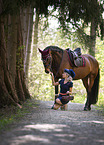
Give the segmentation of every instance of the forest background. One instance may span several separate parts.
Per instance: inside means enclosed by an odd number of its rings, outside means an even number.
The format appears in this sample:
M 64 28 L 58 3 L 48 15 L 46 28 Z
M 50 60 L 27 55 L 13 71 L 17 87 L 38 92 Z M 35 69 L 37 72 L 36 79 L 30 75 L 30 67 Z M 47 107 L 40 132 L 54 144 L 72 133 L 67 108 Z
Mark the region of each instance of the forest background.
M 46 19 L 45 17 L 41 17 L 41 19 L 39 22 L 38 34 L 38 38 L 37 45 L 35 44 L 34 43 L 34 37 L 35 39 L 34 31 L 32 37 L 31 53 L 29 70 L 28 83 L 29 90 L 33 98 L 35 98 L 39 100 L 54 100 L 54 86 L 52 86 L 52 82 L 51 77 L 50 75 L 45 73 L 43 63 L 41 59 L 41 56 L 37 49 L 35 52 L 33 51 L 34 45 L 36 45 L 38 49 L 39 48 L 43 50 L 46 47 L 51 45 L 61 47 L 59 48 L 65 49 L 70 48 L 73 50 L 78 47 L 82 48 L 81 49 L 82 54 L 88 54 L 89 52 L 88 47 L 87 49 L 83 40 L 81 42 L 78 34 L 78 30 L 73 28 L 72 24 L 69 24 L 70 30 L 69 28 L 69 33 L 63 33 L 66 32 L 61 29 L 63 28 L 59 28 L 59 24 L 57 18 L 55 17 L 57 13 L 57 11 L 56 10 L 53 14 L 53 16 L 50 16 Z M 100 106 L 104 106 L 104 94 L 103 96 L 104 90 L 104 58 L 103 60 L 104 54 L 104 40 L 101 40 L 98 36 L 96 40 L 95 54 L 95 58 L 98 60 L 100 68 L 100 82 L 99 93 L 99 97 L 97 105 Z M 84 104 L 86 100 L 86 91 L 81 80 L 76 80 L 78 81 L 73 81 L 74 85 L 73 89 L 73 93 L 75 98 L 72 102 L 78 103 L 82 103 Z M 90 26 L 88 26 L 87 28 L 86 26 L 85 32 L 88 34 L 90 34 Z M 50 10 L 52 8 L 51 6 Z M 46 25 L 47 23 L 47 27 Z

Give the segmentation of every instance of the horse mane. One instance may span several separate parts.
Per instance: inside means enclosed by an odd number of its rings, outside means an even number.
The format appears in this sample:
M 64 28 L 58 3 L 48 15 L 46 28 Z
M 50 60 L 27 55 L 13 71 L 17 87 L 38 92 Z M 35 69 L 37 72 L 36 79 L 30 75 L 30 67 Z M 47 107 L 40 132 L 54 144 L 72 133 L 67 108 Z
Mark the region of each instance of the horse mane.
M 49 50 L 59 52 L 63 53 L 63 49 L 62 49 L 57 46 L 49 46 L 45 48 L 44 51 L 51 49 Z

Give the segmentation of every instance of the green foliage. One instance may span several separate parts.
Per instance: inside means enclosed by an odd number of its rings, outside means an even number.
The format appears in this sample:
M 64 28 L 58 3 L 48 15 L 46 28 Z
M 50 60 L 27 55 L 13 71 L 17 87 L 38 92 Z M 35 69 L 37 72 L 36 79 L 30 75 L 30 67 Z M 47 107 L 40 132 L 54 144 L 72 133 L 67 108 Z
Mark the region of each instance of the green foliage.
M 98 38 L 97 41 L 97 47 L 96 45 L 97 49 L 96 54 L 96 59 L 98 60 L 100 68 L 100 81 L 99 96 L 98 103 L 96 103 L 100 106 L 103 106 L 104 108 L 104 40 L 102 41 L 101 42 Z
M 19 12 L 20 6 L 22 8 L 28 6 L 29 5 L 33 5 L 34 4 L 34 0 L 2 0 L 0 3 L 0 4 L 2 8 L 0 11 L 0 15 L 5 15 L 9 14 L 13 15 L 17 15 Z
M 60 1 L 59 6 L 58 4 L 59 8 L 58 10 L 59 12 L 59 20 L 62 27 L 65 28 L 68 22 L 71 22 L 72 20 L 74 21 L 73 25 L 78 24 L 78 21 L 82 20 L 87 24 L 92 21 L 92 18 L 95 18 L 96 20 L 97 25 L 101 20 L 102 15 L 103 11 L 103 6 L 102 2 L 99 2 L 95 0 L 88 1 L 90 0 L 83 1 L 79 0 L 75 1 L 77 0 L 63 0 L 65 1 Z
M 54 96 L 54 87 L 52 85 L 51 78 L 49 74 L 45 74 L 44 69 L 40 56 L 40 54 L 38 54 L 38 56 L 37 61 L 35 58 L 31 61 L 30 62 L 29 76 L 29 80 L 28 84 L 29 90 L 32 96 L 37 99 L 42 100 L 53 100 Z
M 8 129 L 8 125 L 14 123 L 12 122 L 20 121 L 21 118 L 24 117 L 25 114 L 30 112 L 32 110 L 30 109 L 34 107 L 37 108 L 38 107 L 36 102 L 34 103 L 35 102 L 31 100 L 27 100 L 23 105 L 22 109 L 12 106 L 5 108 L 1 109 L 0 112 L 0 130 L 4 129 Z
M 21 46 L 19 46 L 16 53 L 16 58 L 17 56 L 16 63 L 16 68 L 21 70 L 21 72 L 24 68 L 23 60 L 23 56 L 21 55 L 23 50 L 24 50 L 25 46 L 23 45 Z
M 102 13 L 103 15 L 103 1 L 91 0 L 90 1 L 88 0 L 84 1 L 80 0 L 66 0 L 62 1 L 59 1 L 59 2 L 58 6 L 56 3 L 57 7 L 59 13 L 58 16 L 57 16 L 60 23 L 60 28 L 62 28 L 65 32 L 67 36 L 67 33 L 70 33 L 70 26 L 69 24 L 71 23 L 73 27 L 74 28 L 78 28 L 79 30 L 82 26 L 84 28 L 86 23 L 87 27 L 90 22 L 91 24 L 93 19 L 94 21 L 93 20 L 94 24 L 94 27 L 95 31 L 99 31 L 98 35 L 103 39 L 104 35 L 103 20 Z M 85 32 L 84 32 L 82 36 L 80 35 L 86 41 Z M 89 37 L 86 43 L 86 46 L 89 40 L 91 41 L 91 37 L 90 40 Z M 84 25 L 80 24 L 83 23 L 80 21 L 83 21 Z M 98 30 L 100 29 L 101 31 Z M 100 28 L 99 26 L 100 24 Z
M 73 92 L 72 92 L 74 96 L 74 98 L 73 102 L 76 103 L 83 103 L 84 105 L 86 98 L 86 91 L 84 86 L 83 85 L 82 80 L 75 80 L 77 81 L 73 81 Z
M 32 57 L 30 63 L 29 76 L 29 80 L 28 84 L 29 90 L 32 96 L 37 99 L 44 100 L 54 100 L 54 88 L 52 85 L 51 79 L 50 75 L 45 73 L 44 71 L 44 67 L 40 56 L 40 54 L 38 51 L 37 59 L 33 58 Z M 85 44 L 81 43 L 81 42 L 79 43 L 76 33 L 72 31 L 71 26 L 70 28 L 70 32 L 72 33 L 67 33 L 67 35 L 63 34 L 63 33 L 62 29 L 57 29 L 54 27 L 46 27 L 48 28 L 44 30 L 43 24 L 44 20 L 42 18 L 41 20 L 39 30 L 39 36 L 38 43 L 38 47 L 43 50 L 46 47 L 50 45 L 53 45 L 58 46 L 61 48 L 65 49 L 69 47 L 69 48 L 74 49 L 78 47 L 80 47 L 83 54 L 87 54 L 88 52 L 89 51 L 85 49 Z M 104 92 L 103 88 L 104 84 L 104 67 L 103 69 L 104 63 L 103 55 L 104 53 L 104 42 L 97 38 L 96 49 L 96 58 L 98 61 L 100 65 L 100 84 L 99 97 L 97 105 L 103 106 L 104 104 L 104 99 L 103 94 Z M 76 80 L 78 81 L 72 81 L 74 82 L 73 93 L 74 94 L 74 98 L 73 102 L 78 103 L 82 103 L 84 104 L 86 100 L 86 91 L 81 80 Z M 86 31 L 88 31 L 88 30 L 86 27 Z
M 74 29 L 70 28 L 70 34 L 69 32 L 66 36 L 65 32 L 64 34 L 62 29 L 58 29 L 53 27 L 47 27 L 44 32 L 44 28 L 42 28 L 44 19 L 42 19 L 40 23 L 39 30 L 39 35 L 38 42 L 39 40 L 38 46 L 39 48 L 44 49 L 46 46 L 53 45 L 57 46 L 63 49 L 70 48 L 74 50 L 75 48 L 79 47 L 83 48 L 82 51 L 82 53 L 85 48 L 85 44 L 84 46 L 81 42 L 80 44 L 77 36 L 76 38 L 76 32 L 72 32 L 72 30 Z M 54 21 L 54 23 L 57 23 L 57 21 Z M 69 26 L 72 27 L 72 25 Z M 52 20 L 52 17 L 51 18 Z
M 5 117 L 1 119 L 0 120 L 0 129 L 1 129 L 8 124 L 12 123 L 13 119 L 13 116 L 9 117 Z

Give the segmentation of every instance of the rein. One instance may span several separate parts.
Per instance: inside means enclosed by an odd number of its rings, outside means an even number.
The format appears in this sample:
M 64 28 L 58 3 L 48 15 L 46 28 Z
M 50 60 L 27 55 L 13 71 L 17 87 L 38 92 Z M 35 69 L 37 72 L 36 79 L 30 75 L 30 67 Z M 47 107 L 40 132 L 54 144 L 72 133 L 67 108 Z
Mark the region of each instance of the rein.
M 59 73 L 59 69 L 60 69 L 63 58 L 63 51 L 62 53 L 62 58 L 58 69 L 55 76 L 54 75 L 55 79 L 58 73 Z
M 50 66 L 50 70 L 52 70 L 51 66 L 52 62 L 52 58 L 49 54 L 45 56 L 45 60 L 44 58 L 42 58 L 44 66 L 47 68 L 49 66 Z M 46 63 L 49 58 L 50 60 L 49 64 L 46 65 Z
M 46 54 L 48 55 L 41 56 L 43 57 L 41 58 L 45 67 L 46 68 L 50 66 L 50 68 L 49 68 L 52 73 L 52 58 L 50 54 Z M 63 51 L 61 51 L 62 53 L 62 58 L 57 71 L 55 76 L 54 76 L 56 79 L 58 72 L 59 74 L 59 72 L 63 58 Z M 49 60 L 47 59 L 49 59 L 50 59 L 48 64 L 45 63 Z M 55 51 L 58 51 L 60 52 L 61 49 L 57 50 Z M 55 49 L 54 48 L 54 50 L 55 50 Z

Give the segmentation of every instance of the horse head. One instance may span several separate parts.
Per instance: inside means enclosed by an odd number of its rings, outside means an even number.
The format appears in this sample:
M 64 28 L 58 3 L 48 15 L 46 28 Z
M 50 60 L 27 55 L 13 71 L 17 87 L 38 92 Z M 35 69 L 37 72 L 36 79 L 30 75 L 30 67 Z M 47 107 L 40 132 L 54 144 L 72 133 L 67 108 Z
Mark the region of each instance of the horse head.
M 40 53 L 41 53 L 41 58 L 43 62 L 45 68 L 45 72 L 48 73 L 51 71 L 52 57 L 50 49 L 44 50 L 42 52 L 42 50 L 38 48 Z

